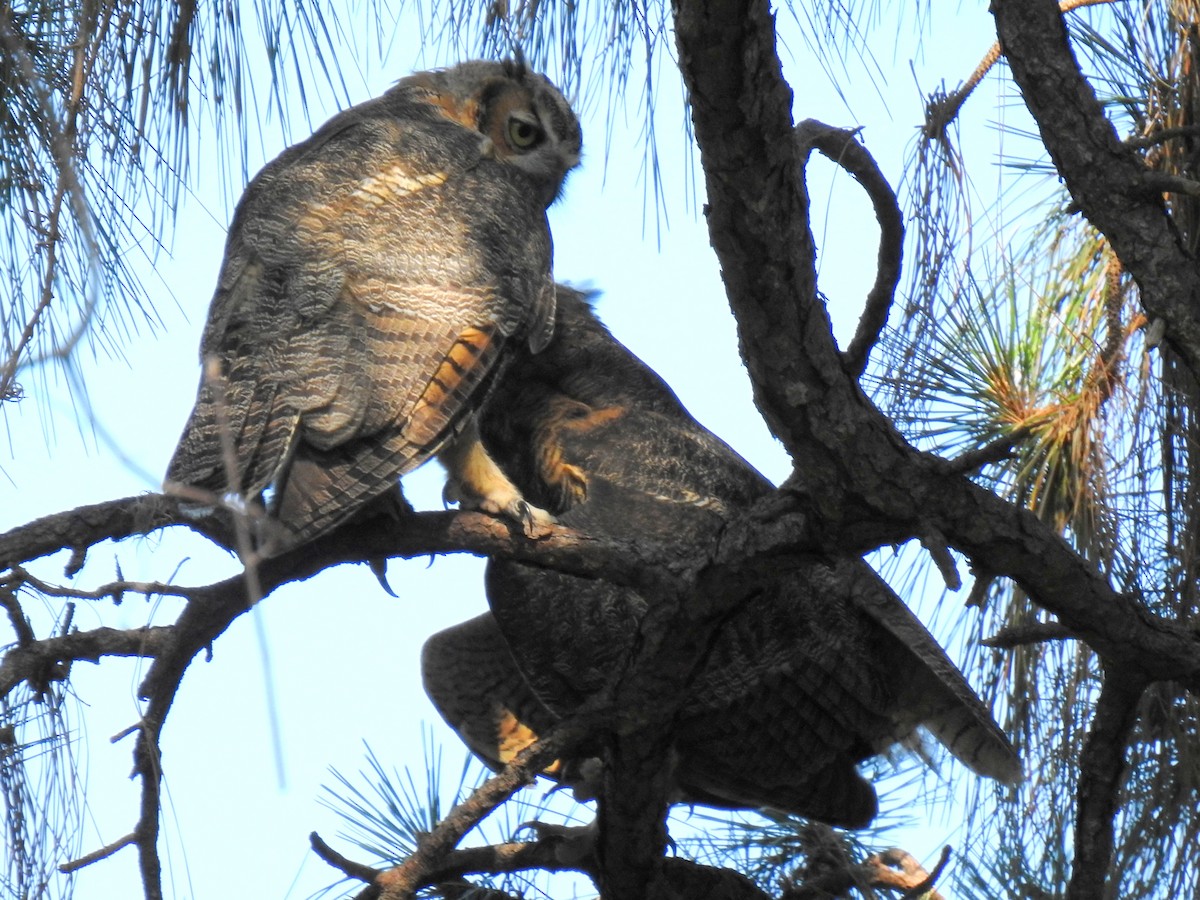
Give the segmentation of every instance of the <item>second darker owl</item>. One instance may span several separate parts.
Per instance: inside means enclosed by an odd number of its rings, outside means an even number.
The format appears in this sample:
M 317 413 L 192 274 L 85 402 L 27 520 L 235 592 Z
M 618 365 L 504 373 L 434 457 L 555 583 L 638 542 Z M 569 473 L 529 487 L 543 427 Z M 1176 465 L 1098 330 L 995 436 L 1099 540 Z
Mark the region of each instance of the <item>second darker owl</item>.
M 449 492 L 470 506 L 516 518 L 529 529 L 549 521 L 549 515 L 531 506 L 482 450 L 475 414 L 516 346 L 534 354 L 547 344 L 554 325 L 553 247 L 545 213 L 581 154 L 581 130 L 568 102 L 548 80 L 517 63 L 473 62 L 409 76 L 382 96 L 339 113 L 307 140 L 288 149 L 254 177 L 238 205 L 200 348 L 204 370 L 197 401 L 167 471 L 167 491 L 195 499 L 239 497 L 253 506 L 261 500 L 272 522 L 267 549 L 283 550 L 329 529 L 395 486 L 399 477 L 438 453 L 450 473 Z
M 1014 781 L 1021 772 L 1016 753 L 954 665 L 907 607 L 861 559 L 773 559 L 763 585 L 726 618 L 684 699 L 674 733 L 676 800 L 734 807 L 773 807 L 841 826 L 863 827 L 876 813 L 875 789 L 856 771 L 859 763 L 926 729 L 968 766 L 983 775 Z M 558 512 L 564 524 L 607 537 L 707 544 L 734 512 L 770 492 L 770 483 L 689 415 L 665 383 L 610 335 L 580 296 L 560 287 L 557 332 L 547 351 L 514 367 L 496 392 L 506 414 L 483 416 L 483 437 L 528 496 Z M 518 563 L 494 560 L 485 574 L 491 612 L 431 637 L 422 655 L 427 690 L 446 719 L 483 760 L 499 766 L 548 728 L 601 693 L 633 649 L 648 602 L 632 590 Z M 589 760 L 564 759 L 553 772 L 567 781 L 588 769 Z

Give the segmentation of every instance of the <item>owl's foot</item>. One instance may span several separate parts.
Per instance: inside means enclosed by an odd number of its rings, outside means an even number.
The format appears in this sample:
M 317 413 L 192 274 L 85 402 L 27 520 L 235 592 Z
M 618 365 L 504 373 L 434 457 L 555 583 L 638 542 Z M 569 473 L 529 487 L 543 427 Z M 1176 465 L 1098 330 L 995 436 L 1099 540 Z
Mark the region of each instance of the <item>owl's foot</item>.
M 504 517 L 520 525 L 527 538 L 540 538 L 549 534 L 555 520 L 551 514 L 529 503 L 489 455 L 478 437 L 477 422 L 472 418 L 464 426 L 461 435 L 439 454 L 439 459 L 447 469 L 448 479 L 442 498 L 448 502 L 457 502 L 460 506 Z
M 486 494 L 476 491 L 462 482 L 450 478 L 443 491 L 443 500 L 448 503 L 457 503 L 462 509 L 472 509 L 505 518 L 519 525 L 527 538 L 536 539 L 548 535 L 556 523 L 555 518 L 549 513 L 525 500 L 518 490 L 504 479 L 504 484 L 493 483 Z

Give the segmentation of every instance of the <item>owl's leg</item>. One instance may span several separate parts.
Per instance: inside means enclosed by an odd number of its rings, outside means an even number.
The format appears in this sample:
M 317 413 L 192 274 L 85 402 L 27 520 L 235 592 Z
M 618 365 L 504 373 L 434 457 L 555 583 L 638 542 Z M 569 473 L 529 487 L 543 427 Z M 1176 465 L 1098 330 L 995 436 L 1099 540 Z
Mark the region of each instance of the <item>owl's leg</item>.
M 490 456 L 481 443 L 477 423 L 473 415 L 455 439 L 438 454 L 438 460 L 447 468 L 448 480 L 443 496 L 449 501 L 455 501 L 464 507 L 506 517 L 520 524 L 526 536 L 532 538 L 544 536 L 556 522 L 552 515 L 527 501 Z

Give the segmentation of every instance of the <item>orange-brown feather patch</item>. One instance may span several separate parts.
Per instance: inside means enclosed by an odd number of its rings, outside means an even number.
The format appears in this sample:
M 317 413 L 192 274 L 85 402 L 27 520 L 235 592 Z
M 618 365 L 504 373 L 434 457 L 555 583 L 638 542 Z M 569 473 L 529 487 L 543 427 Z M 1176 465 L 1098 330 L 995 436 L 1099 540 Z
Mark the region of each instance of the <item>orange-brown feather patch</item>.
M 559 513 L 585 500 L 587 496 L 588 481 L 586 473 L 578 467 L 564 460 L 563 439 L 566 433 L 583 434 L 610 423 L 624 414 L 625 408 L 617 406 L 596 409 L 565 397 L 557 397 L 550 401 L 547 412 L 538 423 L 535 433 L 539 476 L 557 497 Z
M 469 328 L 462 331 L 432 376 L 416 405 L 406 429 L 409 440 L 420 445 L 427 445 L 436 439 L 448 423 L 451 416 L 480 381 L 499 349 L 494 328 Z
M 436 107 L 448 118 L 474 131 L 478 126 L 479 107 L 477 98 L 470 96 L 457 97 L 450 91 L 438 91 L 430 94 L 428 99 L 431 104 Z
M 495 710 L 495 729 L 497 756 L 500 762 L 507 764 L 516 756 L 539 739 L 539 735 L 518 719 L 514 713 L 498 703 Z M 560 760 L 555 760 L 542 770 L 551 775 L 557 774 L 562 767 Z

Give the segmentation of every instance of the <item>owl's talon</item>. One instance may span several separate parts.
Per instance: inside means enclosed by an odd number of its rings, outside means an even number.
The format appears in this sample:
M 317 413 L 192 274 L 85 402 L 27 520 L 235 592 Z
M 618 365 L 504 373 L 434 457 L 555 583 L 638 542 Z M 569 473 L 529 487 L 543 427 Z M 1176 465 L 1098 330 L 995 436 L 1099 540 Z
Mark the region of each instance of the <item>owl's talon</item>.
M 551 514 L 521 499 L 514 503 L 511 517 L 520 521 L 526 538 L 535 539 L 547 536 L 557 522 Z
M 550 513 L 530 503 L 517 493 L 510 495 L 503 493 L 499 496 L 478 496 L 454 478 L 447 480 L 442 492 L 443 502 L 448 506 L 457 504 L 460 509 L 472 509 L 503 518 L 520 526 L 525 538 L 538 539 L 547 536 L 558 522 Z

